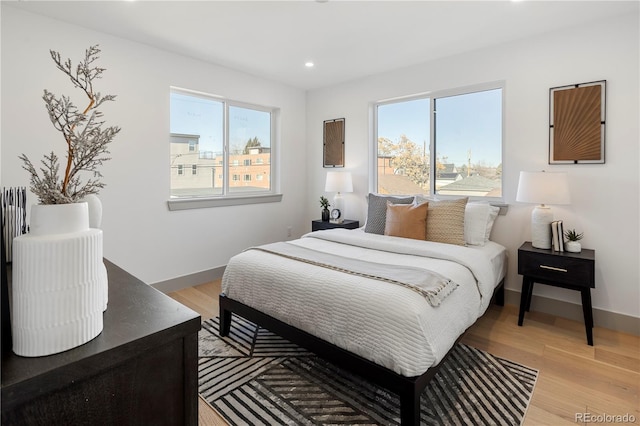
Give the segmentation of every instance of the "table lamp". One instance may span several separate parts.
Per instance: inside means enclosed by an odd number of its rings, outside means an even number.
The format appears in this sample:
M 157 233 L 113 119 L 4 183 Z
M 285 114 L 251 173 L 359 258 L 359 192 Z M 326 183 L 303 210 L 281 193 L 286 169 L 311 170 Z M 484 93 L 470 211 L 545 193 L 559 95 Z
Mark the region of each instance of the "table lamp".
M 325 191 L 328 192 L 336 192 L 331 205 L 331 219 L 337 223 L 343 223 L 345 215 L 344 205 L 344 201 L 341 193 L 353 192 L 352 176 L 350 172 L 329 171 L 326 176 Z
M 529 172 L 521 171 L 520 173 L 516 201 L 520 202 L 540 204 L 533 209 L 531 217 L 531 228 L 532 246 L 537 248 L 546 249 L 551 249 L 551 229 L 550 225 L 553 220 L 553 213 L 551 209 L 547 204 L 556 204 L 561 205 L 570 203 L 570 195 L 568 186 L 567 173 L 563 172 Z

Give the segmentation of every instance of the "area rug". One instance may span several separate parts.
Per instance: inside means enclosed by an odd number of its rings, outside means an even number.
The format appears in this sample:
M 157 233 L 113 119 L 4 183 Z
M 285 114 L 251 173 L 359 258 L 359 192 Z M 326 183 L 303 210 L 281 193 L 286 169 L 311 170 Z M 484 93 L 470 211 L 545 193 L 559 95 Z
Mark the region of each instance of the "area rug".
M 234 315 L 229 336 L 224 338 L 218 337 L 218 318 L 205 321 L 199 335 L 199 394 L 232 425 L 273 425 L 280 424 L 303 425 L 366 424 L 399 425 L 399 400 L 396 395 L 339 368 L 265 329 Z M 437 374 L 424 391 L 421 400 L 421 425 L 452 425 L 465 424 L 488 425 L 520 425 L 528 407 L 538 374 L 535 370 L 462 344 L 457 344 Z

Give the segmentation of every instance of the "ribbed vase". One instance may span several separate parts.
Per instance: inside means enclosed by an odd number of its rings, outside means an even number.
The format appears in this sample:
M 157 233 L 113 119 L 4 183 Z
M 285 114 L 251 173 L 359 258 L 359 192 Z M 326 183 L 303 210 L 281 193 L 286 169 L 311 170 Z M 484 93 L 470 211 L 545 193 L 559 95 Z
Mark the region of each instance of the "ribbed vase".
M 57 205 L 33 205 L 31 212 L 30 233 L 15 238 L 13 243 L 12 318 L 13 350 L 18 355 L 31 357 L 48 355 L 65 351 L 83 344 L 98 336 L 103 328 L 103 311 L 105 307 L 105 293 L 106 277 L 103 259 L 102 230 L 89 228 L 89 219 L 87 202 Z

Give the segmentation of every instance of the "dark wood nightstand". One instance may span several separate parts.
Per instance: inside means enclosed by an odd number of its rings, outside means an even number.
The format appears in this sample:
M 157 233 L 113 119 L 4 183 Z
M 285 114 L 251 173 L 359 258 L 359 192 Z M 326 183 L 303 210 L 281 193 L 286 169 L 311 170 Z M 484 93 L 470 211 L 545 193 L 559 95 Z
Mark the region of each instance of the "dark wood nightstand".
M 593 337 L 592 333 L 593 325 L 592 305 L 590 289 L 595 287 L 595 250 L 584 249 L 579 253 L 561 252 L 544 249 L 534 248 L 530 242 L 525 242 L 518 250 L 518 273 L 523 276 L 523 282 L 521 295 L 518 325 L 522 327 L 525 311 L 529 311 L 534 283 L 538 283 L 580 291 L 582 298 L 582 304 L 588 345 L 593 346 Z
M 329 221 L 315 220 L 312 221 L 312 231 L 324 230 L 329 229 L 339 228 L 350 229 L 355 229 L 359 228 L 359 221 L 355 220 L 350 220 L 346 219 L 341 223 L 334 223 Z

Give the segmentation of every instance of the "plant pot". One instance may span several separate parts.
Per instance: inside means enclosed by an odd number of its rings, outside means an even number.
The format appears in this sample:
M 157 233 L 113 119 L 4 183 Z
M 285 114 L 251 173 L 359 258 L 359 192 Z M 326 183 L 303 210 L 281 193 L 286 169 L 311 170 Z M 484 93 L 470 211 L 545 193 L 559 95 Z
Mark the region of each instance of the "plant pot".
M 330 219 L 330 214 L 329 210 L 325 208 L 325 209 L 322 210 L 322 221 L 329 221 Z
M 581 243 L 577 241 L 567 241 L 564 246 L 566 251 L 569 252 L 577 253 L 581 252 Z
M 102 230 L 89 228 L 89 218 L 87 202 L 56 205 L 33 205 L 31 211 L 30 233 L 15 238 L 13 244 L 14 254 L 12 270 L 12 320 L 13 350 L 18 355 L 30 357 L 41 356 L 62 352 L 83 344 L 98 336 L 103 328 L 106 276 L 103 261 Z

